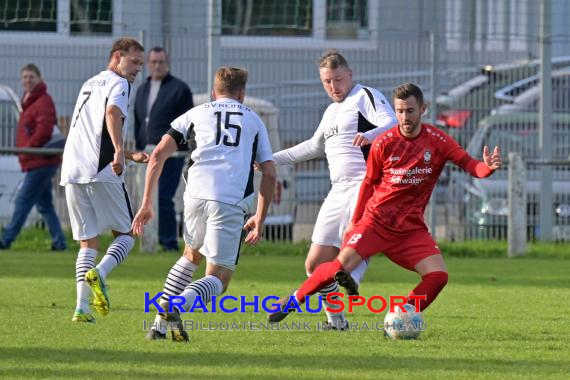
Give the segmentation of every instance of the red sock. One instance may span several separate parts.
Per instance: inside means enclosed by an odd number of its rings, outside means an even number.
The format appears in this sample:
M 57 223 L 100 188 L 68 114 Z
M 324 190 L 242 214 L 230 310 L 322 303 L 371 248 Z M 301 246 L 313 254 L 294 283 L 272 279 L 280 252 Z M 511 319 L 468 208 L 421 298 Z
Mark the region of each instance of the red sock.
M 301 286 L 297 291 L 296 298 L 299 303 L 305 302 L 305 296 L 314 294 L 326 285 L 330 284 L 334 280 L 334 276 L 338 271 L 342 270 L 342 265 L 336 258 L 334 261 L 323 263 L 318 266 L 311 275 Z
M 419 302 L 419 307 L 420 311 L 425 310 L 435 299 L 448 282 L 448 273 L 439 271 L 431 272 L 422 277 L 422 280 L 410 294 L 411 295 L 426 295 L 426 300 L 415 300 L 409 299 L 408 303 L 417 306 L 416 302 Z

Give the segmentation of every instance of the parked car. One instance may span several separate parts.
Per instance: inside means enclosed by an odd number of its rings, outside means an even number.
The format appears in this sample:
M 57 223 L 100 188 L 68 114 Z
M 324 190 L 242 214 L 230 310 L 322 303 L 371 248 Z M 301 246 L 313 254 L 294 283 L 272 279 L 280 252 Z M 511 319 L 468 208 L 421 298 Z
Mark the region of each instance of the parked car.
M 540 99 L 540 75 L 533 75 L 504 88 L 499 91 L 494 95 L 509 102 L 498 107 L 492 114 L 507 114 L 521 112 L 538 112 Z M 570 113 L 570 70 L 566 69 L 552 72 L 552 112 L 561 112 Z
M 438 126 L 446 128 L 448 133 L 452 136 L 463 146 L 467 144 L 477 129 L 478 123 L 495 109 L 504 104 L 512 102 L 514 97 L 527 88 L 532 86 L 532 82 L 523 82 L 538 73 L 540 61 L 536 60 L 523 62 L 494 65 L 487 65 L 481 68 L 479 73 L 462 83 L 437 97 L 438 115 L 437 119 Z M 570 56 L 552 58 L 552 70 L 559 70 L 570 67 Z
M 508 169 L 501 169 L 488 178 L 477 179 L 461 171 L 454 171 L 451 175 L 449 189 L 449 209 L 459 223 L 464 225 L 464 238 L 506 239 L 508 208 L 507 194 L 508 186 Z M 481 157 L 484 144 L 492 148 L 497 145 L 501 148 L 505 163 L 509 152 L 517 152 L 526 161 L 539 158 L 538 113 L 519 113 L 517 114 L 489 116 L 481 121 L 467 148 L 468 153 L 476 157 Z M 570 240 L 570 166 L 553 166 L 553 202 L 552 209 L 554 220 L 554 235 L 557 240 Z M 529 240 L 540 237 L 539 215 L 540 173 L 542 166 L 526 164 L 527 215 Z M 559 160 L 570 160 L 570 114 L 552 114 L 553 132 L 552 157 Z

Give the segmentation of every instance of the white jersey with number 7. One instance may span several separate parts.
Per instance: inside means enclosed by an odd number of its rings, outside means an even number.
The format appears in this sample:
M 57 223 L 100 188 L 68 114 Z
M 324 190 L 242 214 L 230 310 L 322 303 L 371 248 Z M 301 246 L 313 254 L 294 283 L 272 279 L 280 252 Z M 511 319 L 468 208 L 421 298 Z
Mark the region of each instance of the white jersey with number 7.
M 70 127 L 64 150 L 61 174 L 61 185 L 73 183 L 109 182 L 118 183 L 123 182 L 123 175 L 118 176 L 112 172 L 110 164 L 113 160 L 114 150 L 110 136 L 107 129 L 105 116 L 107 107 L 113 105 L 119 108 L 123 117 L 123 126 L 122 133 L 124 142 L 127 135 L 128 104 L 130 92 L 130 84 L 126 79 L 109 70 L 105 70 L 85 82 L 80 91 L 71 121 Z

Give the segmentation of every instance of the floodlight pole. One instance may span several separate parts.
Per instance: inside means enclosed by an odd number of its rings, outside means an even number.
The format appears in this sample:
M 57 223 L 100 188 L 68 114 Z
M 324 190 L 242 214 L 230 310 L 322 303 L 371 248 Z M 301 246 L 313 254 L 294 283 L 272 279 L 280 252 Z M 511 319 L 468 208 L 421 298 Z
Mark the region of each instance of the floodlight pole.
M 221 0 L 208 0 L 208 25 L 207 30 L 208 36 L 207 40 L 208 56 L 207 92 L 210 92 L 213 86 L 213 78 L 216 71 L 219 67 L 221 63 L 221 41 L 220 43 L 221 35 Z
M 541 62 L 540 69 L 541 84 L 540 90 L 539 121 L 539 149 L 542 160 L 546 161 L 552 158 L 552 84 L 551 80 L 552 42 L 551 17 L 551 0 L 541 0 L 540 5 L 540 32 L 539 45 Z M 540 231 L 540 240 L 545 241 L 552 241 L 553 235 L 553 206 L 552 183 L 553 179 L 551 166 L 542 166 L 540 170 L 540 217 L 539 221 Z
M 431 124 L 435 127 L 437 120 L 437 74 L 437 36 L 435 28 L 438 27 L 434 25 L 433 30 L 429 33 L 430 43 L 430 85 L 431 89 L 429 99 L 429 119 Z M 437 183 L 429 201 L 427 218 L 430 231 L 435 240 L 436 237 L 437 219 L 437 212 L 436 195 Z

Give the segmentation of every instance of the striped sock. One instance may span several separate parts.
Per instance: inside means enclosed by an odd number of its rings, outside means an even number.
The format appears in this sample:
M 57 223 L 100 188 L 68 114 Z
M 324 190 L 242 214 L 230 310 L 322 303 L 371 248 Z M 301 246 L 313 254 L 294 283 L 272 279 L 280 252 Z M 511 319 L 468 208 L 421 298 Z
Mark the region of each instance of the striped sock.
M 317 295 L 319 295 L 322 297 L 323 307 L 324 307 L 328 322 L 336 326 L 342 325 L 346 319 L 344 312 L 334 313 L 325 309 L 329 307 L 334 310 L 338 309 L 339 306 L 327 302 L 327 294 L 335 292 L 339 292 L 339 288 L 338 283 L 335 281 L 328 285 L 318 291 Z M 337 300 L 342 299 L 338 296 L 333 296 L 332 299 Z
M 193 263 L 183 256 L 182 255 L 170 270 L 166 279 L 163 290 L 164 295 L 160 298 L 166 301 L 168 300 L 168 296 L 181 294 L 188 285 L 192 282 L 193 274 L 197 267 L 197 265 Z M 156 326 L 158 331 L 165 334 L 166 330 L 163 326 L 163 320 L 158 314 L 155 318 L 155 322 L 153 327 Z
M 185 297 L 186 302 L 183 306 L 183 309 L 187 311 L 191 309 L 197 296 L 200 296 L 203 304 L 208 304 L 213 296 L 216 296 L 221 294 L 223 290 L 222 282 L 216 277 L 212 275 L 208 275 L 188 285 L 181 296 Z
M 129 253 L 134 246 L 135 241 L 133 237 L 129 235 L 120 235 L 112 242 L 103 258 L 97 266 L 100 276 L 104 279 L 106 279 L 112 270 L 126 259 Z
M 76 289 L 77 293 L 76 304 L 76 309 L 80 309 L 85 313 L 90 313 L 89 300 L 90 302 L 91 289 L 85 280 L 85 274 L 91 269 L 95 267 L 95 263 L 97 252 L 95 249 L 87 248 L 81 248 L 78 253 L 76 264 Z

